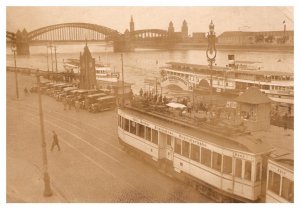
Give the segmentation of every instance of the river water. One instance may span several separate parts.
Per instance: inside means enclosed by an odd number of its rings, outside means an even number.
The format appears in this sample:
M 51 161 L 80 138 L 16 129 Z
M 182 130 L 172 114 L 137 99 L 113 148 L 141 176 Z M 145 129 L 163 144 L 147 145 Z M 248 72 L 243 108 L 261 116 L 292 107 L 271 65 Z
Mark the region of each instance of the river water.
M 135 94 L 141 87 L 145 87 L 144 80 L 146 78 L 152 78 L 159 77 L 159 68 L 164 66 L 168 61 L 207 65 L 205 50 L 196 49 L 190 50 L 163 50 L 137 49 L 133 52 L 129 52 L 123 53 L 124 69 L 124 80 L 133 84 L 132 88 Z M 277 71 L 294 72 L 294 54 L 290 52 L 252 52 L 227 50 L 217 51 L 216 65 L 221 66 L 228 65 L 227 54 L 235 54 L 235 59 L 241 61 L 249 61 L 256 62 L 255 65 L 260 67 L 264 70 L 273 71 Z M 30 56 L 17 56 L 17 66 L 22 67 L 38 68 L 41 70 L 47 70 L 47 46 L 30 46 Z M 121 58 L 120 53 L 114 53 L 112 46 L 108 46 L 89 43 L 88 46 L 92 55 L 97 61 L 101 60 L 101 62 L 110 64 L 116 72 L 121 72 Z M 80 44 L 68 45 L 57 45 L 57 59 L 58 71 L 64 71 L 63 64 L 63 59 L 67 59 L 72 58 L 79 59 L 80 54 L 83 50 L 85 43 Z M 9 47 L 6 48 L 7 56 L 7 66 L 13 66 L 13 55 Z M 49 69 L 52 70 L 50 51 L 48 48 L 49 58 Z M 54 49 L 53 52 L 53 68 L 55 72 L 55 66 Z

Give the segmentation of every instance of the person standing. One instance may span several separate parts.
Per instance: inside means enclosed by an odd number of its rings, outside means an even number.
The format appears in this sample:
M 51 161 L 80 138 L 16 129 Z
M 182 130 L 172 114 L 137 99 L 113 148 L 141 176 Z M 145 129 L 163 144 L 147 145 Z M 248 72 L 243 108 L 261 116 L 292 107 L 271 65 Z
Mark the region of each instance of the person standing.
M 55 131 L 53 129 L 52 133 L 53 131 L 53 140 L 51 148 L 51 152 L 53 150 L 54 146 L 57 146 L 58 147 L 58 151 L 60 151 L 61 150 L 59 144 L 58 137 Z

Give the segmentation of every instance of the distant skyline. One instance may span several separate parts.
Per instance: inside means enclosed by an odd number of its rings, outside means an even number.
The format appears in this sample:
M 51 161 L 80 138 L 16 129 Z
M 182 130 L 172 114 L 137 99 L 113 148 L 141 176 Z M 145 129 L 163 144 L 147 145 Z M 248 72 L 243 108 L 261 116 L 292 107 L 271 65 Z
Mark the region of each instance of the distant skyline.
M 209 7 L 125 7 L 51 7 L 44 6 L 40 7 L 7 7 L 6 13 L 7 21 L 7 26 L 6 30 L 13 32 L 26 28 L 28 32 L 45 26 L 62 23 L 75 22 L 83 22 L 97 24 L 117 30 L 122 33 L 129 28 L 130 17 L 133 16 L 136 30 L 141 29 L 152 29 L 154 28 L 167 30 L 170 21 L 172 21 L 176 31 L 181 31 L 182 21 L 187 20 L 190 36 L 194 32 L 207 32 L 210 21 L 213 20 L 215 26 L 215 30 L 218 36 L 225 31 L 258 31 L 283 30 L 283 20 L 286 24 L 287 30 L 294 30 L 294 12 L 293 7 Z

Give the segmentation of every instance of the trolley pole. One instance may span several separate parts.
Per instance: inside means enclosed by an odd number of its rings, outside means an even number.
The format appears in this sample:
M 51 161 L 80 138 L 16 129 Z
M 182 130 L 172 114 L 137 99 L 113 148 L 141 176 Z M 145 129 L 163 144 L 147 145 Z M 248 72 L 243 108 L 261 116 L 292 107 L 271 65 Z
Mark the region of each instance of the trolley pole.
M 38 94 L 39 112 L 40 123 L 41 133 L 41 139 L 42 151 L 43 167 L 43 171 L 44 187 L 44 191 L 43 195 L 46 197 L 52 196 L 53 193 L 52 192 L 50 184 L 50 177 L 48 173 L 47 157 L 46 146 L 45 136 L 44 129 L 43 111 L 42 108 L 42 101 L 40 89 L 41 89 L 40 82 L 40 76 L 38 70 L 37 72 L 37 76 L 38 90 Z
M 213 69 L 213 64 L 215 61 L 216 56 L 217 52 L 216 50 L 215 43 L 216 36 L 214 30 L 214 25 L 212 21 L 211 22 L 209 25 L 209 31 L 207 36 L 208 42 L 208 47 L 206 51 L 207 60 L 209 64 L 210 68 L 210 92 L 211 104 L 212 104 L 213 86 L 213 81 L 212 77 Z

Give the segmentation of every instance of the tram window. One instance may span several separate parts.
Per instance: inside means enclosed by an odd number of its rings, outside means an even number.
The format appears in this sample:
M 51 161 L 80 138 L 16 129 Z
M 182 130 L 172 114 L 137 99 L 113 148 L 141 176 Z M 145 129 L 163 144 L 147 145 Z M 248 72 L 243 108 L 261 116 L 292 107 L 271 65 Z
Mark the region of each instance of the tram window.
M 123 127 L 121 125 L 122 117 L 120 116 L 118 116 L 118 126 L 121 127 Z
M 136 123 L 132 121 L 130 121 L 130 133 L 135 134 L 136 134 Z
M 201 161 L 200 160 L 200 147 L 198 145 L 192 144 L 191 145 L 191 159 L 197 162 Z
M 182 155 L 181 154 L 181 140 L 177 138 L 175 138 L 175 153 Z
M 237 177 L 241 177 L 242 169 L 242 160 L 240 159 L 236 159 L 235 162 L 235 176 Z
M 129 132 L 129 120 L 124 118 L 123 119 L 123 129 L 128 132 Z
M 279 195 L 280 187 L 280 175 L 271 171 L 269 171 L 269 175 L 268 188 L 269 190 L 277 194 L 278 195 Z
M 249 161 L 245 161 L 245 166 L 244 179 L 249 180 L 251 180 L 251 162 Z
M 294 182 L 284 177 L 282 179 L 282 187 L 281 196 L 290 202 L 294 202 Z
M 151 128 L 147 127 L 146 128 L 146 140 L 151 141 Z
M 144 126 L 140 124 L 137 123 L 137 135 L 142 138 L 144 138 L 144 134 L 145 130 L 144 132 Z
M 227 174 L 231 174 L 232 172 L 232 157 L 231 157 L 224 155 L 223 156 L 223 172 Z
M 256 181 L 260 181 L 260 176 L 261 164 L 259 161 L 256 165 L 256 172 L 255 170 L 256 174 Z
M 202 147 L 201 150 L 201 163 L 209 167 L 211 167 L 211 151 L 207 149 Z
M 158 144 L 158 131 L 153 129 L 152 130 L 152 141 L 154 144 Z
M 190 143 L 185 141 L 182 141 L 182 155 L 188 158 L 189 158 Z
M 169 135 L 167 135 L 167 145 L 171 146 L 171 136 Z
M 218 171 L 221 171 L 222 155 L 216 152 L 213 152 L 213 161 L 212 168 Z

